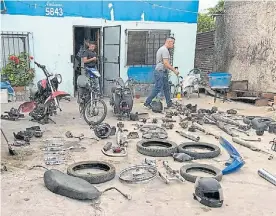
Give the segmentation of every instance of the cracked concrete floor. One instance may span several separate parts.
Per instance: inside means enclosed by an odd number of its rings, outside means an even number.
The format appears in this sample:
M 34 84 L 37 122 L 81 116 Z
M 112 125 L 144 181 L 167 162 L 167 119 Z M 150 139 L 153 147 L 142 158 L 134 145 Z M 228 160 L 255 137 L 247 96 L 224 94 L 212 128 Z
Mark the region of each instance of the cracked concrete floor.
M 276 158 L 269 161 L 265 155 L 234 144 L 243 157 L 246 163 L 244 167 L 238 172 L 224 176 L 221 182 L 224 194 L 224 204 L 222 208 L 214 209 L 203 206 L 193 199 L 194 184 L 189 182 L 182 183 L 176 182 L 167 185 L 157 178 L 146 184 L 130 185 L 119 182 L 118 177 L 108 182 L 96 186 L 101 190 L 111 186 L 115 186 L 132 196 L 132 200 L 128 201 L 115 191 L 106 192 L 97 202 L 82 202 L 54 194 L 44 187 L 43 178 L 44 169 L 39 168 L 28 170 L 33 165 L 43 164 L 43 153 L 40 149 L 43 145 L 43 140 L 55 136 L 63 136 L 68 129 L 75 135 L 82 133 L 86 136 L 93 136 L 92 132 L 83 119 L 79 119 L 77 104 L 74 99 L 70 102 L 65 101 L 61 103 L 63 111 L 53 118 L 58 123 L 40 126 L 45 132 L 42 139 L 33 139 L 30 146 L 18 149 L 20 152 L 19 156 L 13 157 L 8 155 L 5 141 L 1 136 L 1 160 L 7 167 L 8 171 L 1 172 L 1 210 L 3 216 L 69 216 L 77 215 L 86 216 L 90 215 L 123 216 L 137 215 L 154 216 L 203 215 L 245 216 L 276 215 L 275 204 L 276 191 L 274 186 L 257 175 L 258 168 L 265 168 L 270 172 L 276 174 Z M 104 160 L 115 165 L 117 174 L 123 169 L 131 165 L 141 164 L 145 157 L 136 151 L 136 139 L 129 142 L 129 155 L 125 158 L 110 158 L 102 154 L 100 150 L 106 141 L 114 141 L 114 138 L 98 142 L 86 139 L 80 142 L 76 139 L 65 139 L 68 146 L 77 144 L 86 148 L 85 150 L 68 152 L 65 164 L 50 167 L 66 172 L 66 165 L 85 160 Z M 273 116 L 272 112 L 265 107 L 256 107 L 246 104 L 231 102 L 224 103 L 217 101 L 215 105 L 224 111 L 230 108 L 236 108 L 239 114 Z M 12 133 L 38 124 L 29 121 L 29 117 L 18 122 L 2 121 L 1 126 L 11 141 L 13 137 Z M 204 96 L 192 99 L 183 103 L 197 103 L 199 108 L 210 108 L 214 105 L 212 98 Z M 199 163 L 207 163 L 223 169 L 224 163 L 229 157 L 223 148 L 221 155 L 215 160 L 198 160 Z M 268 142 L 276 137 L 266 132 L 261 143 L 253 143 L 265 150 L 271 149 Z M 178 144 L 188 141 L 171 130 L 168 138 Z M 164 159 L 175 169 L 179 169 L 184 163 L 173 162 L 172 158 L 158 158 L 158 164 Z M 218 141 L 212 137 L 199 133 L 202 141 L 213 143 L 219 145 Z M 112 115 L 110 106 L 106 122 L 116 126 L 116 119 Z M 2 113 L 13 106 L 17 107 L 20 103 L 2 104 Z M 141 99 L 135 103 L 135 111 L 144 112 Z M 209 126 L 213 131 L 229 139 L 231 138 L 213 126 Z M 131 131 L 133 127 L 131 122 L 124 121 L 125 127 Z M 161 117 L 161 115 L 150 113 L 151 116 Z M 256 137 L 255 133 L 251 130 L 251 136 Z

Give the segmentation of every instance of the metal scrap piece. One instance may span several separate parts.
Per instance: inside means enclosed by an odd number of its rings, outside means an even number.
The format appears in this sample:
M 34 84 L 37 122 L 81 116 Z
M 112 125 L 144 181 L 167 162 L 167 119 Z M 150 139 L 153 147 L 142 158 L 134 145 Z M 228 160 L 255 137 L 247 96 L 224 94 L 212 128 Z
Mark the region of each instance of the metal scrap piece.
M 144 126 L 140 128 L 140 130 L 142 133 L 142 138 L 147 139 L 151 139 L 155 138 L 160 139 L 165 139 L 169 136 L 168 135 L 165 129 L 161 127 L 154 125 L 144 125 Z
M 138 132 L 129 132 L 128 136 L 127 134 L 127 139 L 135 139 L 139 138 L 139 136 Z

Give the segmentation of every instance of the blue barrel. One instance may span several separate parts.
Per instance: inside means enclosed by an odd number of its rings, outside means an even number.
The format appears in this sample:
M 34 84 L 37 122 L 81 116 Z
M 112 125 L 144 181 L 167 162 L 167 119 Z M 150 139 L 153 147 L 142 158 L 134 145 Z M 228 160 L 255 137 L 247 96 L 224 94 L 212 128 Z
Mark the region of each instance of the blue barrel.
M 213 72 L 208 74 L 209 82 L 209 86 L 212 88 L 220 89 L 229 88 L 230 84 L 231 84 L 231 80 L 232 76 L 230 73 L 224 72 Z

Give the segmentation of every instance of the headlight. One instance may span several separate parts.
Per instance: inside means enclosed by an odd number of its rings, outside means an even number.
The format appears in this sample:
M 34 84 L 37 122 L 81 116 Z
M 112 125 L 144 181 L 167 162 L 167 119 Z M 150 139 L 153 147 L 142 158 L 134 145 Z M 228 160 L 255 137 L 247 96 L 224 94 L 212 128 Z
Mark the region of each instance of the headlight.
M 62 83 L 62 78 L 61 74 L 57 74 L 55 75 L 56 77 L 59 85 L 60 84 Z

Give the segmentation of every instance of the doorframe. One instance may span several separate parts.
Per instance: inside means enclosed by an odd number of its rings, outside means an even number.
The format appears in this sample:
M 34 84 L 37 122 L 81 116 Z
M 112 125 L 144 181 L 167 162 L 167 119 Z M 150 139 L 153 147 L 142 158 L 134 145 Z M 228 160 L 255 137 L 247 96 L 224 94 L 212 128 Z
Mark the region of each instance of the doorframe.
M 102 47 L 103 45 L 102 50 L 102 72 L 103 76 L 102 83 L 102 89 L 104 90 L 105 85 L 104 84 L 105 69 L 104 68 L 104 54 L 105 38 L 104 30 L 105 28 L 114 27 L 120 27 L 119 38 L 119 44 L 107 44 L 110 45 L 118 45 L 119 47 L 119 54 L 118 58 L 119 70 L 119 78 L 121 75 L 121 45 L 122 29 L 122 25 L 117 25 L 111 26 L 107 25 L 109 26 L 102 26 Z M 111 61 L 110 63 L 112 63 Z M 115 62 L 114 64 L 116 64 Z
M 98 29 L 100 33 L 99 35 L 99 39 L 100 38 L 98 47 L 99 51 L 99 55 L 102 56 L 103 48 L 102 46 L 103 40 L 101 33 L 103 28 L 103 26 L 99 26 L 95 25 L 97 26 L 92 25 L 94 26 L 80 25 L 73 25 L 72 28 L 73 44 L 73 56 L 77 55 L 76 54 L 75 51 L 75 45 L 76 47 L 75 40 L 75 28 L 79 28 L 77 27 L 83 28 Z M 77 92 L 75 90 L 75 77 L 74 62 L 70 62 L 72 63 L 73 77 L 73 87 L 74 97 L 75 97 Z M 101 70 L 103 70 L 103 66 L 101 62 L 100 65 L 101 63 Z

